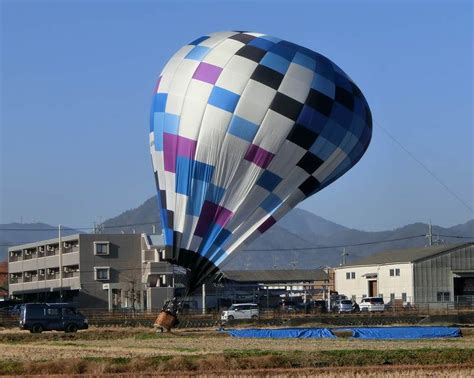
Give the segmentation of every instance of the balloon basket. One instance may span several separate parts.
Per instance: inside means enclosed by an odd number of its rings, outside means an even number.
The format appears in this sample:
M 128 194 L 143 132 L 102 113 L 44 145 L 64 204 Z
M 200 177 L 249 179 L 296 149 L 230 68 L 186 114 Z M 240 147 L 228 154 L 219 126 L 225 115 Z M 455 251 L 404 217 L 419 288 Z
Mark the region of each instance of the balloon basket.
M 165 311 L 161 311 L 158 316 L 154 324 L 154 326 L 169 331 L 175 326 L 179 323 L 177 317 L 169 312 Z

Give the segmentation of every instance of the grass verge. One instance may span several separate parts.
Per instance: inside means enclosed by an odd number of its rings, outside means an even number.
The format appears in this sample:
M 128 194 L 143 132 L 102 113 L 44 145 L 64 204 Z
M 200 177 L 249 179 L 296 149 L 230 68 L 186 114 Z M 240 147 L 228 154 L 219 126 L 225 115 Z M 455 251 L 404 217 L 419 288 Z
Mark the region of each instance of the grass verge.
M 118 373 L 143 373 L 185 371 L 203 372 L 224 371 L 240 371 L 260 369 L 284 369 L 369 366 L 385 366 L 389 365 L 406 366 L 420 365 L 424 366 L 453 364 L 460 365 L 472 365 L 474 360 L 474 349 L 462 349 L 450 348 L 436 349 L 427 348 L 412 350 L 399 349 L 391 350 L 339 350 L 307 352 L 298 351 L 290 352 L 281 352 L 252 349 L 246 350 L 226 350 L 219 354 L 168 356 L 159 356 L 139 358 L 111 358 L 105 357 L 62 359 L 46 361 L 30 361 L 0 360 L 0 375 L 51 374 L 95 374 Z

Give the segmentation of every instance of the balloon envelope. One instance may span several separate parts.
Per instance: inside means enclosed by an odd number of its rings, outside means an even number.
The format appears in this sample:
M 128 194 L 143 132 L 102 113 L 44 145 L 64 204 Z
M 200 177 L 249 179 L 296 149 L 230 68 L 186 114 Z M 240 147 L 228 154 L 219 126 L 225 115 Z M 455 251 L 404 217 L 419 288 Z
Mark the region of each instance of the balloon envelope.
M 169 61 L 161 73 L 156 86 L 151 114 L 150 144 L 166 248 L 172 261 L 189 269 L 191 273 L 189 290 L 193 291 L 210 274 L 217 271 L 231 254 L 264 232 L 301 201 L 330 184 L 357 163 L 367 149 L 371 138 L 372 124 L 370 109 L 360 90 L 338 66 L 322 55 L 306 48 L 265 34 L 245 32 L 220 32 L 201 37 L 180 49 Z

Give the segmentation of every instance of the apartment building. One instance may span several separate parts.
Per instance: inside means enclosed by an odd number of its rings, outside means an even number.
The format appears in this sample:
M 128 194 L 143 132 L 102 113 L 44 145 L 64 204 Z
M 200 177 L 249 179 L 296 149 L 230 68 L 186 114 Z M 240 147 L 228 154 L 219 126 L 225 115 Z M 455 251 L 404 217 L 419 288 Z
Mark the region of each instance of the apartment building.
M 176 295 L 176 291 L 182 291 L 185 286 L 186 271 L 166 261 L 162 235 L 134 234 L 77 234 L 69 236 L 47 240 L 10 247 L 8 251 L 8 266 L 9 296 L 29 301 L 68 301 L 77 303 L 79 307 L 84 308 L 157 310 L 161 308 L 165 300 Z
M 149 311 L 161 309 L 165 300 L 180 295 L 184 294 L 186 279 L 186 271 L 184 268 L 171 264 L 166 260 L 163 236 L 158 234 L 143 234 L 141 241 L 142 280 L 144 287 L 144 299 L 145 303 L 144 308 Z

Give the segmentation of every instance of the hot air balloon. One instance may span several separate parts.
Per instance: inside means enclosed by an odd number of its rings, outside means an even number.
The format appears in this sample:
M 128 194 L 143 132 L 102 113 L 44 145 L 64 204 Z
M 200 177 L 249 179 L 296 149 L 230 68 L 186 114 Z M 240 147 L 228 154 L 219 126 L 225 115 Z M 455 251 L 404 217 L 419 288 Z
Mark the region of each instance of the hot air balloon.
M 228 31 L 205 35 L 182 47 L 168 62 L 160 75 L 155 89 L 150 122 L 150 146 L 167 257 L 172 262 L 189 269 L 188 293 L 192 293 L 209 275 L 214 274 L 231 255 L 266 231 L 297 204 L 330 184 L 356 164 L 367 149 L 371 138 L 372 124 L 371 113 L 363 94 L 346 73 L 326 57 L 305 47 L 261 33 Z

